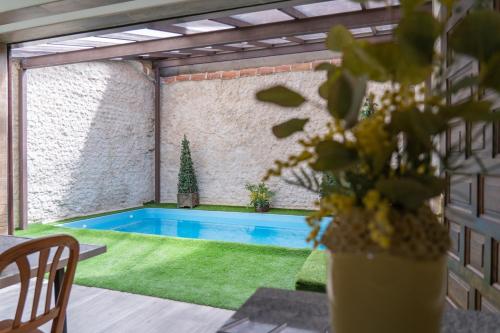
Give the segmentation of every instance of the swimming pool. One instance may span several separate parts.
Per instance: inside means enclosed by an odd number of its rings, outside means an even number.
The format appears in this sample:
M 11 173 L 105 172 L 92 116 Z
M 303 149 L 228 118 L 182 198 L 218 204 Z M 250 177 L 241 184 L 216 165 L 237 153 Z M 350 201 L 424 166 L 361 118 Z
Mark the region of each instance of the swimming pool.
M 186 238 L 215 240 L 255 244 L 272 245 L 299 248 L 312 247 L 305 240 L 310 230 L 305 221 L 305 216 L 230 212 L 155 208 L 143 208 L 94 218 L 90 218 L 64 224 L 61 226 L 74 228 L 104 230 L 168 236 Z

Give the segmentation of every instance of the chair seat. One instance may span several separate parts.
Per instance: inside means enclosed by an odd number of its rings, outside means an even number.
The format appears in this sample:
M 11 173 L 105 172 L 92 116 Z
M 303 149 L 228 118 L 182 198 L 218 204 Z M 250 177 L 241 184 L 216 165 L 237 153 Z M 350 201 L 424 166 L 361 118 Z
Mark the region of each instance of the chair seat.
M 2 320 L 4 321 L 0 321 L 0 330 L 13 327 L 12 326 L 13 320 Z M 34 330 L 29 331 L 29 333 L 44 333 L 44 332 L 38 329 L 34 329 Z

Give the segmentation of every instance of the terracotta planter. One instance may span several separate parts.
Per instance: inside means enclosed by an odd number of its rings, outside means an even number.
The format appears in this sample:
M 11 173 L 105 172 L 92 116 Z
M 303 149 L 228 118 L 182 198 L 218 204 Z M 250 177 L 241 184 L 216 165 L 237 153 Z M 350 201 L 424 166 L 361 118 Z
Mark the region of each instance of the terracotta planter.
M 420 333 L 439 333 L 445 298 L 445 288 L 446 260 L 445 256 L 435 261 L 415 261 L 386 254 L 378 254 L 370 256 L 359 254 L 329 253 L 329 262 L 328 275 L 329 280 L 327 285 L 332 323 L 332 329 L 334 333 Z
M 199 197 L 198 193 L 178 193 L 177 198 L 177 207 L 179 208 L 183 208 L 187 207 L 191 208 L 195 207 L 200 204 L 199 203 Z

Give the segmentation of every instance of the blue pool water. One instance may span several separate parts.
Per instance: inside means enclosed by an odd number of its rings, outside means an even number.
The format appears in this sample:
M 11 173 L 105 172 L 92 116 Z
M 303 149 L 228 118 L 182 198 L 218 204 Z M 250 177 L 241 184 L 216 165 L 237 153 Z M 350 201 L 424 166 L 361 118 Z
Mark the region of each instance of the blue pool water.
M 154 208 L 145 208 L 99 217 L 86 219 L 64 224 L 63 227 L 103 230 L 107 230 L 188 238 L 226 241 L 244 243 L 272 245 L 297 248 L 312 247 L 305 240 L 310 230 L 305 221 L 305 217 L 288 215 L 227 212 Z

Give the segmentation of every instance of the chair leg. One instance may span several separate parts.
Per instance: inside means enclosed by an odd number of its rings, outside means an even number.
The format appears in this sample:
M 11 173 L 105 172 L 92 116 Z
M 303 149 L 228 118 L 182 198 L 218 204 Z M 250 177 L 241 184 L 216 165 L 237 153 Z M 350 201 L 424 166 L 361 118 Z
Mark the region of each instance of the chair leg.
M 56 275 L 54 280 L 54 284 L 55 300 L 57 302 L 62 284 L 64 277 L 64 268 L 63 268 L 56 270 Z M 66 315 L 64 319 L 64 324 L 63 333 L 67 333 L 67 312 Z

